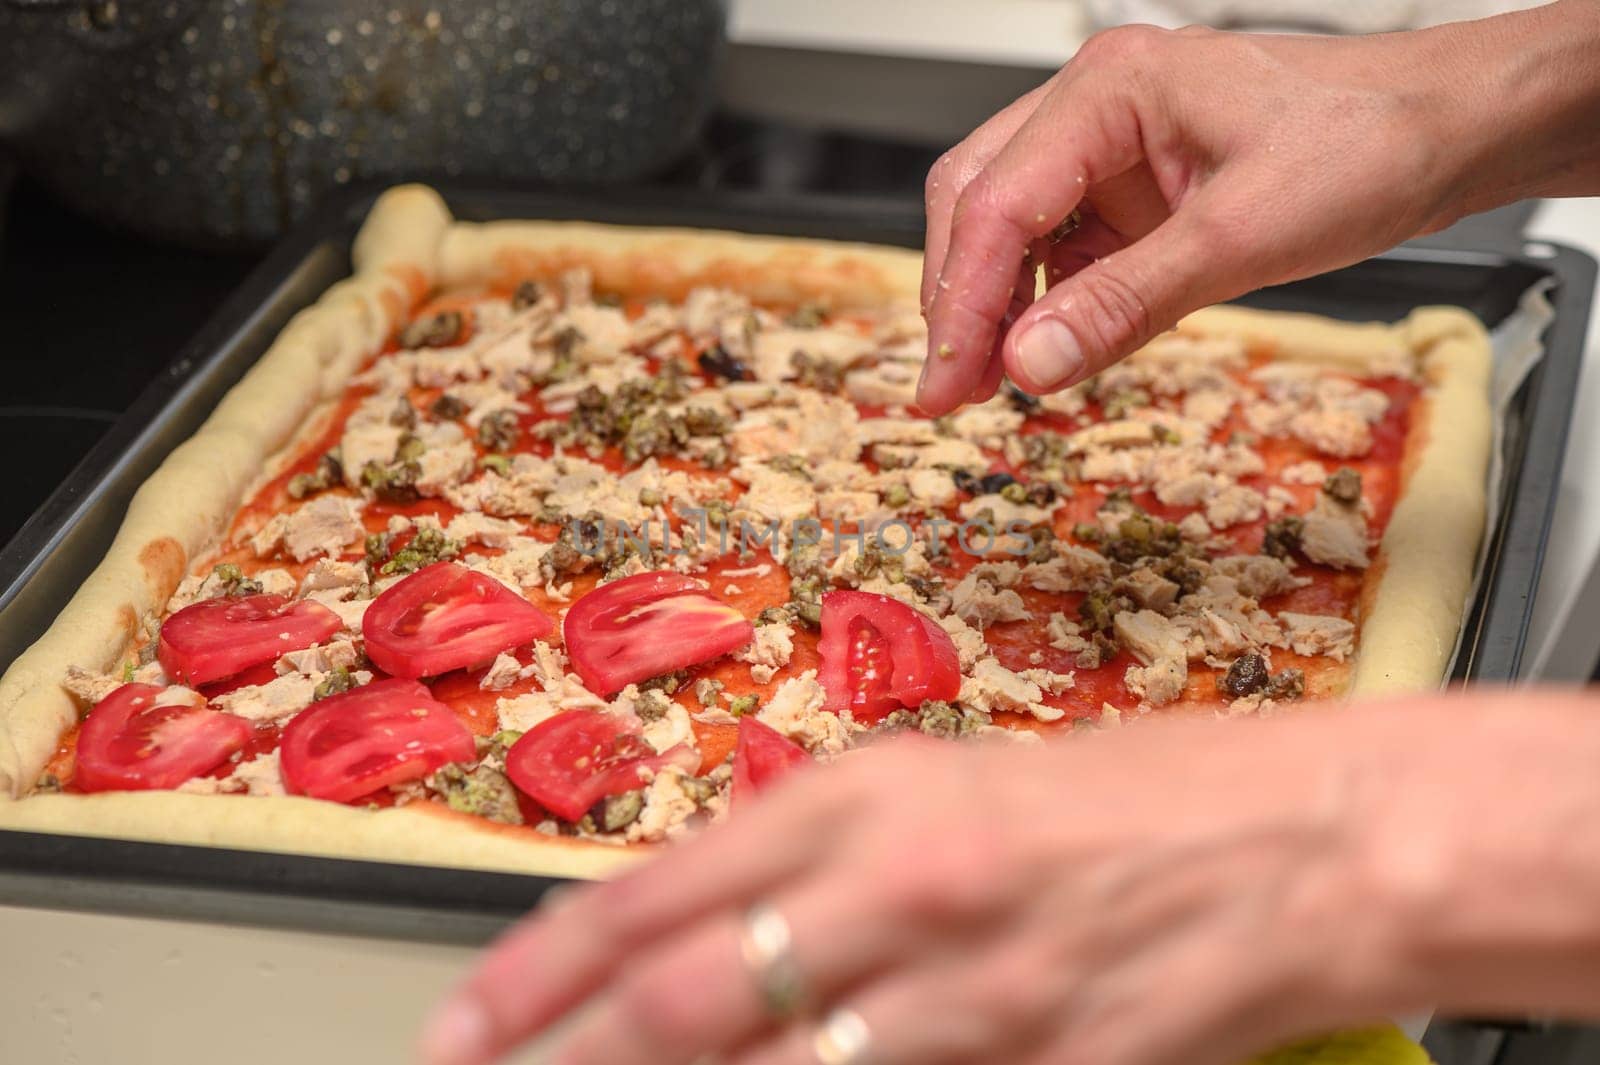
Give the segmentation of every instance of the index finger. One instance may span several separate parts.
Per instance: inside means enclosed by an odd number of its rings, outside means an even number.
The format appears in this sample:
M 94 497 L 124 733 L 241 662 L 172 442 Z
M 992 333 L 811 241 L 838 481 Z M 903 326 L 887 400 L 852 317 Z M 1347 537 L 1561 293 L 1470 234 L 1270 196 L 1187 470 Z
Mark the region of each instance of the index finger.
M 1139 123 L 1133 106 L 1116 85 L 1079 79 L 1067 81 L 1034 111 L 1000 152 L 962 191 L 952 216 L 949 244 L 928 313 L 930 350 L 943 357 L 931 359 L 918 399 L 926 409 L 952 408 L 971 390 L 973 368 L 980 367 L 995 343 L 999 324 L 1009 307 L 1017 281 L 1017 270 L 1031 241 L 1048 235 L 1081 201 L 1090 186 L 1127 170 L 1142 159 Z
M 994 157 L 1034 112 L 1056 80 L 1054 76 L 998 112 L 938 159 L 929 173 L 925 185 L 926 234 L 921 287 L 921 305 L 926 311 L 933 299 L 937 279 L 948 247 L 951 211 L 966 186 Z

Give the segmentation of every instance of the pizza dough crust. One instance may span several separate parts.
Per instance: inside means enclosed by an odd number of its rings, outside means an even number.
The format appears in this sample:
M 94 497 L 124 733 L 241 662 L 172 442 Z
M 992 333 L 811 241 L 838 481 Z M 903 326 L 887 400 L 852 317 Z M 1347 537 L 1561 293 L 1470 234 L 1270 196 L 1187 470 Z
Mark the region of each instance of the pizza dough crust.
M 730 233 L 541 222 L 454 223 L 437 193 L 411 185 L 382 196 L 354 244 L 355 273 L 301 313 L 191 439 L 179 447 L 140 489 L 109 552 L 45 635 L 0 677 L 0 828 L 579 877 L 604 877 L 649 855 L 650 850 L 539 836 L 421 804 L 376 812 L 294 797 L 209 796 L 172 792 L 24 796 L 78 713 L 59 681 L 69 666 L 108 670 L 164 606 L 195 561 L 217 546 L 236 508 L 291 456 L 353 375 L 434 288 L 505 285 L 531 274 L 586 264 L 601 287 L 678 298 L 695 285 L 726 284 L 775 303 L 817 301 L 839 310 L 897 303 L 914 310 L 920 282 L 920 255 L 904 249 Z M 1370 577 L 1352 693 L 1427 689 L 1440 683 L 1459 625 L 1482 524 L 1490 429 L 1487 390 L 1489 347 L 1481 325 L 1457 308 L 1425 308 L 1398 325 L 1358 324 L 1224 307 L 1192 314 L 1179 328 L 1192 333 L 1234 333 L 1355 372 L 1378 350 L 1414 350 L 1433 389 L 1419 414 L 1427 431 L 1413 434 L 1398 504 Z
M 1320 362 L 1355 373 L 1366 371 L 1375 360 L 1391 362 L 1396 354 L 1410 354 L 1426 387 L 1414 408 L 1397 503 L 1368 572 L 1360 603 L 1359 641 L 1347 697 L 1361 698 L 1430 690 L 1442 684 L 1457 643 L 1486 519 L 1486 478 L 1493 435 L 1489 391 L 1492 360 L 1489 336 L 1477 318 L 1457 307 L 1423 307 L 1396 324 L 1340 322 L 1312 315 L 1266 312 L 1230 306 L 1209 308 L 1185 318 L 1178 329 L 1197 335 L 1240 335 L 1274 349 L 1283 356 Z

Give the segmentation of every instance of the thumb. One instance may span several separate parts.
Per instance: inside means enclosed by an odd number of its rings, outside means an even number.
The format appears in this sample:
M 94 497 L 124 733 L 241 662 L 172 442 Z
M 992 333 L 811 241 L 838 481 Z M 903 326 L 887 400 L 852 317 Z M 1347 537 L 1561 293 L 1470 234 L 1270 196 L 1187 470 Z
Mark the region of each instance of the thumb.
M 1236 296 L 1269 281 L 1246 266 L 1251 257 L 1242 250 L 1234 254 L 1219 245 L 1214 226 L 1206 225 L 1200 203 L 1194 203 L 1179 211 L 1146 236 L 1079 271 L 1049 290 L 1018 318 L 1002 345 L 1001 355 L 1009 378 L 1028 393 L 1041 394 L 1067 388 L 1120 360 L 1189 313 L 1211 303 Z

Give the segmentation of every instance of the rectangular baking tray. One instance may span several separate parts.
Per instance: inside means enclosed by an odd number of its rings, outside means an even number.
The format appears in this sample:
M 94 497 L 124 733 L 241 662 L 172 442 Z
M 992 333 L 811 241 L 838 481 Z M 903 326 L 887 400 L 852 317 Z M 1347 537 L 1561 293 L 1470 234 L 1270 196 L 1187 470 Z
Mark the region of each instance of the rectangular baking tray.
M 34 833 L 0 832 L 0 903 L 290 927 L 468 944 L 482 942 L 535 903 L 556 881 L 548 878 Z M 1574 249 L 1542 245 L 1535 251 L 1414 244 L 1334 273 L 1259 292 L 1241 301 L 1256 307 L 1308 311 L 1351 320 L 1396 320 L 1418 305 L 1444 302 L 1466 307 L 1492 327 L 1512 313 L 1528 287 L 1550 278 L 1556 315 L 1545 335 L 1546 355 L 1511 403 L 1506 425 L 1503 506 L 1491 534 L 1484 579 L 1469 613 L 1455 680 L 1504 684 L 1517 678 L 1570 418 L 1595 280 L 1595 262 Z M 43 631 L 107 549 L 134 491 L 174 447 L 193 433 L 222 396 L 262 354 L 291 316 L 349 273 L 351 243 L 378 190 L 363 190 L 327 208 L 274 251 L 0 553 L 0 663 L 8 663 Z M 457 188 L 443 190 L 460 219 L 541 218 L 698 227 L 920 246 L 923 222 L 920 205 L 903 201 L 770 196 L 762 193 L 608 192 L 603 197 Z

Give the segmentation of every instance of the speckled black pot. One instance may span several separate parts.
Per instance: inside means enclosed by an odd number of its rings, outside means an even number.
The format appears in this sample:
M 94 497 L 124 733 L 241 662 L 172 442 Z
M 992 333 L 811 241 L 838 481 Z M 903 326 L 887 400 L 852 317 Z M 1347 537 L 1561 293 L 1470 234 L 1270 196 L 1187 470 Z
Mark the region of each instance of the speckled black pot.
M 0 0 L 0 137 L 14 143 L 25 169 L 85 212 L 142 232 L 194 243 L 257 243 L 279 234 L 330 188 L 359 179 L 427 176 L 578 182 L 632 180 L 666 164 L 690 140 L 707 110 L 724 31 L 725 0 L 183 0 Z

